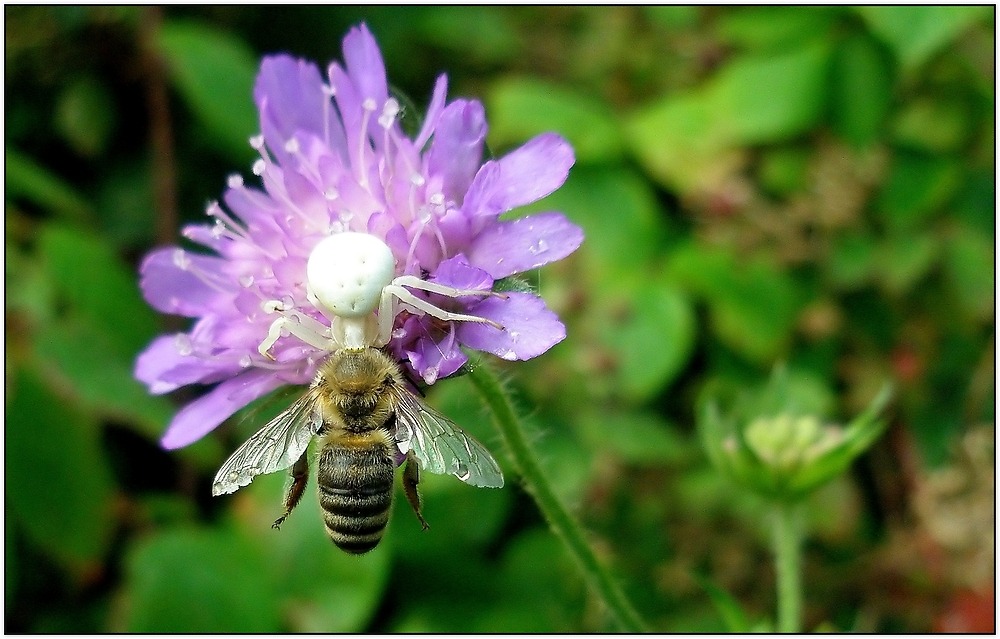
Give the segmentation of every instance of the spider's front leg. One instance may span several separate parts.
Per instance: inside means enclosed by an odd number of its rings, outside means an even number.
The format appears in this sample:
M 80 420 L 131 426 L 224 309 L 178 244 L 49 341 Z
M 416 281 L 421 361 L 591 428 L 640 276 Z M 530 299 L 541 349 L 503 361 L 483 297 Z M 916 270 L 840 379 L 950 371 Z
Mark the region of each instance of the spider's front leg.
M 263 310 L 270 314 L 278 313 L 279 317 L 273 321 L 268 331 L 268 335 L 258 346 L 258 352 L 274 362 L 274 358 L 270 350 L 279 338 L 289 334 L 293 335 L 303 342 L 320 350 L 331 351 L 337 349 L 337 343 L 333 338 L 330 329 L 315 319 L 296 310 L 288 307 L 280 301 L 272 300 L 262 304 Z
M 492 291 L 469 289 L 461 289 L 419 279 L 414 276 L 405 275 L 397 277 L 388 285 L 383 288 L 380 299 L 378 315 L 378 346 L 386 344 L 390 339 L 396 313 L 393 297 L 426 314 L 443 321 L 463 321 L 487 324 L 499 330 L 505 330 L 503 326 L 492 320 L 481 317 L 447 311 L 415 295 L 405 287 L 413 288 L 454 298 L 466 296 L 503 296 Z

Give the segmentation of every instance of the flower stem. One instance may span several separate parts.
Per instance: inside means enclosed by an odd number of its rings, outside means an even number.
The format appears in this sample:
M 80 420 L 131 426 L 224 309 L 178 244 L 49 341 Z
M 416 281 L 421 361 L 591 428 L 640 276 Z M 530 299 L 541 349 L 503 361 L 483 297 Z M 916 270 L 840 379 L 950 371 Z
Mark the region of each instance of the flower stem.
M 801 562 L 802 531 L 798 509 L 795 504 L 777 502 L 774 514 L 774 548 L 776 563 L 777 591 L 777 630 L 781 633 L 800 633 L 802 600 Z
M 576 561 L 590 586 L 604 603 L 622 630 L 631 633 L 644 632 L 645 625 L 606 568 L 601 565 L 592 549 L 588 544 L 582 529 L 559 500 L 544 475 L 532 450 L 528 444 L 523 428 L 511 401 L 499 379 L 485 364 L 476 368 L 470 376 L 473 383 L 492 413 L 494 421 L 526 487 L 557 537 L 562 541 Z

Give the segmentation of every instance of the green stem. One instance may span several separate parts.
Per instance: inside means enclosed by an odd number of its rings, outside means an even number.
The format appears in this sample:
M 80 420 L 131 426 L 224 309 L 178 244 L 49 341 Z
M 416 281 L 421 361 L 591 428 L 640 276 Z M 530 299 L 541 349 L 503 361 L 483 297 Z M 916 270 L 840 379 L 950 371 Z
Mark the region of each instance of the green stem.
M 778 620 L 777 631 L 783 633 L 799 633 L 801 624 L 802 593 L 801 572 L 801 558 L 802 532 L 798 510 L 794 504 L 778 503 L 775 508 L 774 547 L 776 563 Z
M 631 633 L 644 632 L 645 625 L 606 568 L 602 566 L 586 540 L 582 529 L 559 500 L 545 477 L 527 440 L 522 426 L 511 401 L 498 378 L 486 365 L 481 365 L 470 375 L 472 382 L 491 411 L 496 424 L 526 487 L 556 535 L 565 545 L 578 564 L 588 584 L 604 603 L 622 630 Z

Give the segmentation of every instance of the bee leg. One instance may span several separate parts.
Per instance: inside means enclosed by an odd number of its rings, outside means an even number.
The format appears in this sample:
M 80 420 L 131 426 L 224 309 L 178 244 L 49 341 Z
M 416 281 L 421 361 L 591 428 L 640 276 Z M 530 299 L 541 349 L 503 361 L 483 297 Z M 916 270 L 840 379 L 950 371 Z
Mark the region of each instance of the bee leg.
M 427 530 L 429 525 L 421 514 L 421 502 L 417 487 L 419 480 L 419 465 L 412 451 L 408 452 L 402 478 L 404 491 L 408 501 L 422 525 L 422 530 Z
M 279 529 L 281 524 L 300 501 L 306 487 L 309 469 L 308 458 L 308 451 L 304 451 L 298 460 L 293 465 L 290 472 L 292 478 L 292 482 L 286 493 L 285 500 L 285 510 L 282 516 L 277 519 L 272 525 L 272 528 Z

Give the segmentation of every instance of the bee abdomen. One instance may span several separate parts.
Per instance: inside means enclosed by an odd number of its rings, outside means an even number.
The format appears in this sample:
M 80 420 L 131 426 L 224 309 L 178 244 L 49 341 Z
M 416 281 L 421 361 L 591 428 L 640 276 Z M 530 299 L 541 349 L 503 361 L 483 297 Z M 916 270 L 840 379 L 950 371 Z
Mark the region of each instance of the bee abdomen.
M 388 520 L 391 504 L 394 466 L 386 445 L 378 441 L 373 447 L 341 447 L 334 445 L 328 446 L 321 451 L 317 476 L 319 499 L 327 532 L 333 542 L 346 552 L 361 554 L 374 548 L 382 538 Z

